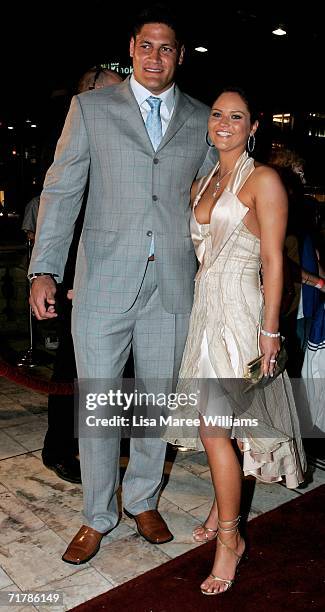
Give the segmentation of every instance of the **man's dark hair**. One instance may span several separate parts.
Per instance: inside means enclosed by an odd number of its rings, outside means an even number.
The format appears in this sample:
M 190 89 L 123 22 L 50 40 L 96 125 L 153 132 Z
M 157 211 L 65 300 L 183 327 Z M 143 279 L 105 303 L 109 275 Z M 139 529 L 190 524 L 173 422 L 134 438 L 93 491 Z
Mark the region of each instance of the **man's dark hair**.
M 168 5 L 161 3 L 156 3 L 141 10 L 136 16 L 133 23 L 132 34 L 134 40 L 145 24 L 160 23 L 168 26 L 174 31 L 177 43 L 179 48 L 183 43 L 184 39 L 180 25 L 180 21 L 177 15 Z

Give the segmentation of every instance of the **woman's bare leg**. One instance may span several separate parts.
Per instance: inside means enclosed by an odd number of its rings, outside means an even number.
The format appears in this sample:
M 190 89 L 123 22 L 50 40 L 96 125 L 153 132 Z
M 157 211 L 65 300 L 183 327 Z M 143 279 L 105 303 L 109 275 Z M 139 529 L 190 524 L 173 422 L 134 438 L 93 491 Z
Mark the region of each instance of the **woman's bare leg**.
M 211 472 L 220 522 L 223 527 L 227 525 L 226 521 L 234 521 L 240 512 L 240 507 L 242 472 L 228 432 L 219 428 L 208 429 L 202 424 L 200 430 L 201 438 L 206 451 Z M 212 573 L 225 579 L 233 579 L 235 574 L 238 559 L 232 551 L 223 546 L 217 541 L 216 553 Z M 243 554 L 246 545 L 237 530 L 232 531 L 220 531 L 219 536 L 224 543 L 239 555 Z M 226 584 L 208 577 L 201 585 L 202 589 L 209 592 L 222 592 L 228 588 Z

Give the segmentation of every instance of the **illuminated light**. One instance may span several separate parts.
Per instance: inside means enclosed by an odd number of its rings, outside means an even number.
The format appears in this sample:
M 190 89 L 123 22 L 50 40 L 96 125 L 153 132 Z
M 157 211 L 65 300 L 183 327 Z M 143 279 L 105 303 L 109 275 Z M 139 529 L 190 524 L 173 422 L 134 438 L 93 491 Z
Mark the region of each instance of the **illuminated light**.
M 277 26 L 279 27 L 272 31 L 273 34 L 279 36 L 283 36 L 287 34 L 286 30 L 284 30 L 282 26 Z
M 12 150 L 12 155 L 16 155 L 17 153 L 17 151 L 16 150 Z
M 15 128 L 12 126 L 8 126 L 9 131 L 10 130 L 13 130 Z
M 24 121 L 27 123 L 31 123 L 31 120 L 27 119 Z
M 31 124 L 30 128 L 31 126 L 31 128 L 35 128 L 38 126 L 35 124 Z
M 195 48 L 195 51 L 202 53 L 204 53 L 208 51 L 208 49 L 202 46 L 199 46 Z
M 273 123 L 278 124 L 282 124 L 280 125 L 286 124 L 290 124 L 292 118 L 290 113 L 281 113 L 277 114 L 272 115 L 272 119 Z

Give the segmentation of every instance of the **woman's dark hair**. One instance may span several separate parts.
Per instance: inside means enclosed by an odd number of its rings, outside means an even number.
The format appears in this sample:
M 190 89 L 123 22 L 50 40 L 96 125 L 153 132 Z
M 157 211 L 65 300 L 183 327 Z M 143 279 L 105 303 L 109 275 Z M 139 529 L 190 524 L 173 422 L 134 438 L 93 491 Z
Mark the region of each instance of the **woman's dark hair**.
M 160 23 L 168 26 L 173 30 L 179 47 L 183 44 L 184 39 L 177 14 L 168 6 L 162 3 L 156 3 L 141 10 L 136 16 L 133 23 L 132 34 L 134 40 L 145 24 Z
M 250 114 L 251 123 L 253 124 L 255 121 L 260 119 L 260 112 L 258 108 L 257 102 L 253 99 L 251 95 L 247 93 L 244 89 L 239 86 L 226 86 L 221 89 L 216 97 L 216 100 L 222 93 L 237 93 L 241 97 L 245 104 Z

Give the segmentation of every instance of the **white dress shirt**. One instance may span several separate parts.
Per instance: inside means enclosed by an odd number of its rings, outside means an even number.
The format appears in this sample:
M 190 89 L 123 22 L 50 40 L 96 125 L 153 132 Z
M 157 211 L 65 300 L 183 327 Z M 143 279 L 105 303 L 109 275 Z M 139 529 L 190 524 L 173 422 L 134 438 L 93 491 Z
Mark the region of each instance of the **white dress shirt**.
M 160 98 L 162 101 L 160 108 L 160 114 L 162 125 L 162 135 L 164 136 L 172 116 L 175 105 L 175 85 L 173 84 L 170 88 L 158 95 L 155 95 L 139 83 L 132 73 L 130 80 L 130 85 L 139 107 L 144 122 L 144 124 L 151 109 L 149 103 L 147 102 L 147 98 L 154 95 L 154 97 Z M 152 237 L 149 252 L 149 257 L 154 254 L 154 237 Z
M 150 107 L 147 101 L 147 97 L 153 96 L 161 99 L 162 101 L 160 109 L 160 113 L 162 124 L 162 134 L 165 134 L 173 113 L 175 105 L 175 85 L 173 84 L 170 88 L 158 95 L 152 93 L 139 83 L 136 80 L 132 73 L 130 80 L 130 84 L 131 88 L 139 106 L 144 123 L 145 123 L 148 115 L 150 111 Z

